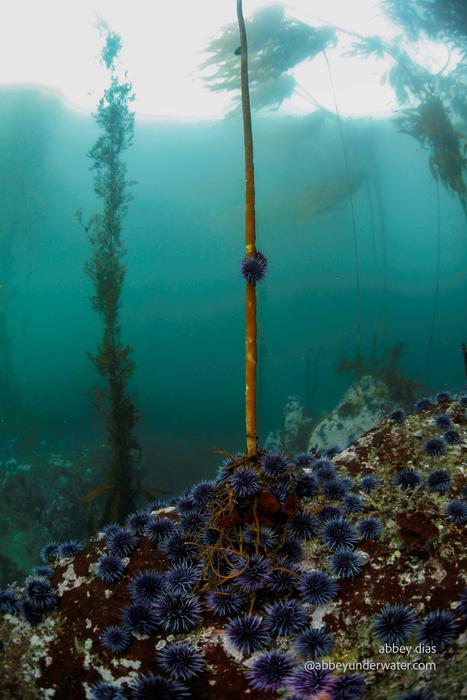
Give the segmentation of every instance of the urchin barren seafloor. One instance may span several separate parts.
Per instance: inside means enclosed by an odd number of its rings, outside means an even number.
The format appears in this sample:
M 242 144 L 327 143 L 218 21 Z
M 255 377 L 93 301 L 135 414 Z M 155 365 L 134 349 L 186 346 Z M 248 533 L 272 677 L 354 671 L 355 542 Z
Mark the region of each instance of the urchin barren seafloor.
M 174 504 L 130 515 L 125 528 L 110 526 L 83 545 L 51 545 L 43 550 L 41 568 L 26 586 L 29 599 L 42 603 L 39 611 L 16 614 L 25 592 L 16 585 L 3 595 L 1 694 L 5 698 L 85 698 L 101 687 L 101 697 L 124 698 L 128 687 L 136 688 L 134 697 L 222 699 L 276 697 L 275 688 L 286 687 L 293 697 L 374 698 L 460 696 L 465 678 L 465 634 L 467 602 L 463 572 L 467 509 L 464 502 L 467 443 L 466 401 L 421 402 L 417 411 L 405 417 L 395 414 L 331 459 L 300 453 L 291 463 L 274 453 L 260 453 L 252 466 L 240 466 L 228 458 L 216 482 L 200 482 Z M 304 661 L 334 663 L 337 670 L 303 671 Z M 228 534 L 229 548 L 213 547 L 219 526 Z M 215 579 L 218 588 L 207 590 L 206 582 Z M 257 508 L 252 510 L 252 493 L 258 494 Z M 441 438 L 450 430 L 448 443 Z M 281 492 L 289 485 L 285 501 Z M 232 495 L 238 496 L 233 510 Z

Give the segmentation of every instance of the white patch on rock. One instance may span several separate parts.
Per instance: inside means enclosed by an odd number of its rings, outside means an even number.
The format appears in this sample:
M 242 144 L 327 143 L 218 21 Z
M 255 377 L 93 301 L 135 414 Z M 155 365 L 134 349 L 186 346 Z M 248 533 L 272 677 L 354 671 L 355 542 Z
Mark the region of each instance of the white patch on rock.
M 86 582 L 86 578 L 77 576 L 75 571 L 73 562 L 70 562 L 68 566 L 64 572 L 63 571 L 62 579 L 57 588 L 57 593 L 62 597 L 64 592 L 77 588 Z
M 337 603 L 332 602 L 326 605 L 317 607 L 312 614 L 311 617 L 312 627 L 323 627 L 323 618 L 328 614 L 335 608 L 337 607 Z

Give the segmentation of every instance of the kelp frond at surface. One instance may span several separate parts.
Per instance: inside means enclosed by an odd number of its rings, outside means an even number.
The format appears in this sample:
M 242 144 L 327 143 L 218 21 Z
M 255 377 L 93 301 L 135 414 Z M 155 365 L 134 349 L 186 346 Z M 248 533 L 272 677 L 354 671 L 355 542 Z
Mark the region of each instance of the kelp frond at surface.
M 430 148 L 429 166 L 434 179 L 441 182 L 451 194 L 458 194 L 465 212 L 466 208 L 467 189 L 464 175 L 467 171 L 467 159 L 465 155 L 467 146 L 465 135 L 454 129 L 445 106 L 439 97 L 434 95 L 424 100 L 415 108 L 404 110 L 396 120 L 400 130 L 416 138 L 422 145 Z
M 388 42 L 377 36 L 362 37 L 357 35 L 349 54 L 361 58 L 391 56 L 393 63 L 383 79 L 392 86 L 399 104 L 404 108 L 395 121 L 401 131 L 409 134 L 418 140 L 421 145 L 430 149 L 429 167 L 434 179 L 442 183 L 449 192 L 458 196 L 463 208 L 466 213 L 466 187 L 465 178 L 467 170 L 466 147 L 467 103 L 467 71 L 465 59 L 467 52 L 467 4 L 462 0 L 386 0 L 384 6 L 389 17 L 400 25 L 405 33 Z M 446 51 L 446 61 L 438 71 L 429 70 L 411 57 L 414 42 L 425 37 L 444 43 Z
M 294 18 L 286 16 L 282 7 L 273 6 L 259 9 L 246 23 L 248 33 L 250 89 L 253 108 L 277 107 L 292 94 L 296 86 L 296 81 L 289 71 L 300 62 L 313 58 L 335 40 L 334 31 L 326 27 L 315 28 Z M 209 55 L 200 68 L 207 71 L 204 79 L 211 91 L 240 91 L 238 39 L 238 29 L 236 24 L 231 24 L 225 27 L 221 35 L 212 40 L 206 50 Z M 238 100 L 236 104 L 237 110 L 240 105 Z
M 385 0 L 384 4 L 387 14 L 398 24 L 404 27 L 409 36 L 413 39 L 417 39 L 422 31 L 431 38 L 444 41 L 454 41 L 458 44 L 463 44 L 467 51 L 467 3 L 463 0 Z
M 90 501 L 106 493 L 107 499 L 103 520 L 108 521 L 121 520 L 135 509 L 134 469 L 140 450 L 134 431 L 139 416 L 133 399 L 128 390 L 128 382 L 135 369 L 131 347 L 123 342 L 120 321 L 121 298 L 126 269 L 122 261 L 125 252 L 121 235 L 123 221 L 129 200 L 127 170 L 121 154 L 132 144 L 135 117 L 128 107 L 133 98 L 132 84 L 118 77 L 115 61 L 121 47 L 120 36 L 107 31 L 106 42 L 102 52 L 102 62 L 110 72 L 110 83 L 99 103 L 94 117 L 102 132 L 89 152 L 95 174 L 94 190 L 102 205 L 102 211 L 94 215 L 86 226 L 93 252 L 85 267 L 93 286 L 92 306 L 102 320 L 103 334 L 95 354 L 87 353 L 105 383 L 95 393 L 96 406 L 104 417 L 111 456 L 108 483 L 89 495 Z

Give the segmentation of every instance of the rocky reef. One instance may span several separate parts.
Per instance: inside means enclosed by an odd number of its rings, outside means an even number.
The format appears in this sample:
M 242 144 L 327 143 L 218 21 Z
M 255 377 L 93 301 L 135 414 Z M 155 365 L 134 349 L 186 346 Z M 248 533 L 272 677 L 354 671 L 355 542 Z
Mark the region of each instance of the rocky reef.
M 243 696 L 267 700 L 278 696 L 298 700 L 441 700 L 462 695 L 467 602 L 463 556 L 467 509 L 465 483 L 467 447 L 467 400 L 441 394 L 434 400 L 421 400 L 409 415 L 398 409 L 342 452 L 332 450 L 303 452 L 294 457 L 267 449 L 253 456 L 228 455 L 215 480 L 197 484 L 169 504 L 158 503 L 129 517 L 124 525 L 109 525 L 87 544 L 52 542 L 41 551 L 42 563 L 22 585 L 15 584 L 0 592 L 0 695 L 4 700 L 42 698 L 135 698 L 227 700 Z
M 391 395 L 390 387 L 383 377 L 368 374 L 355 381 L 346 391 L 336 407 L 327 415 L 321 418 L 313 427 L 309 440 L 309 447 L 317 446 L 319 450 L 323 449 L 328 445 L 336 445 L 347 446 L 358 437 L 372 428 L 387 415 L 399 407 Z

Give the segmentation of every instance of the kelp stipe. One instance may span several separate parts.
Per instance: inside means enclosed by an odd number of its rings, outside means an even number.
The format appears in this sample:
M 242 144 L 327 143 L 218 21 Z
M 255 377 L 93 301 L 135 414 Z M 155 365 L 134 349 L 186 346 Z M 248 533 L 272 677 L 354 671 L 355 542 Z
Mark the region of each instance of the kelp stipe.
M 242 265 L 242 271 L 246 280 L 246 349 L 245 382 L 245 409 L 247 453 L 253 456 L 257 451 L 256 406 L 257 326 L 256 321 L 256 282 L 264 275 L 266 268 L 266 259 L 256 249 L 255 195 L 254 172 L 253 143 L 249 89 L 247 37 L 242 9 L 242 0 L 237 0 L 237 14 L 240 36 L 241 76 L 241 88 L 244 140 L 245 166 L 245 232 L 246 256 Z
M 106 41 L 101 55 L 102 61 L 110 73 L 110 83 L 99 102 L 94 117 L 102 132 L 88 154 L 92 161 L 91 169 L 95 171 L 94 190 L 103 205 L 102 211 L 94 215 L 86 226 L 93 253 L 84 268 L 93 285 L 92 306 L 103 322 L 103 335 L 95 354 L 87 353 L 104 382 L 104 386 L 95 392 L 96 405 L 105 419 L 108 444 L 110 449 L 109 482 L 100 486 L 86 497 L 88 504 L 102 494 L 108 495 L 103 515 L 103 522 L 120 521 L 135 509 L 135 488 L 134 479 L 135 463 L 140 450 L 134 431 L 139 416 L 134 399 L 128 391 L 128 382 L 135 369 L 131 346 L 123 344 L 120 320 L 121 298 L 126 269 L 122 261 L 125 252 L 122 239 L 122 224 L 130 197 L 128 191 L 130 184 L 126 175 L 127 168 L 122 158 L 123 152 L 131 145 L 134 131 L 134 115 L 128 107 L 134 98 L 131 83 L 118 79 L 115 61 L 122 45 L 118 34 L 107 32 Z

